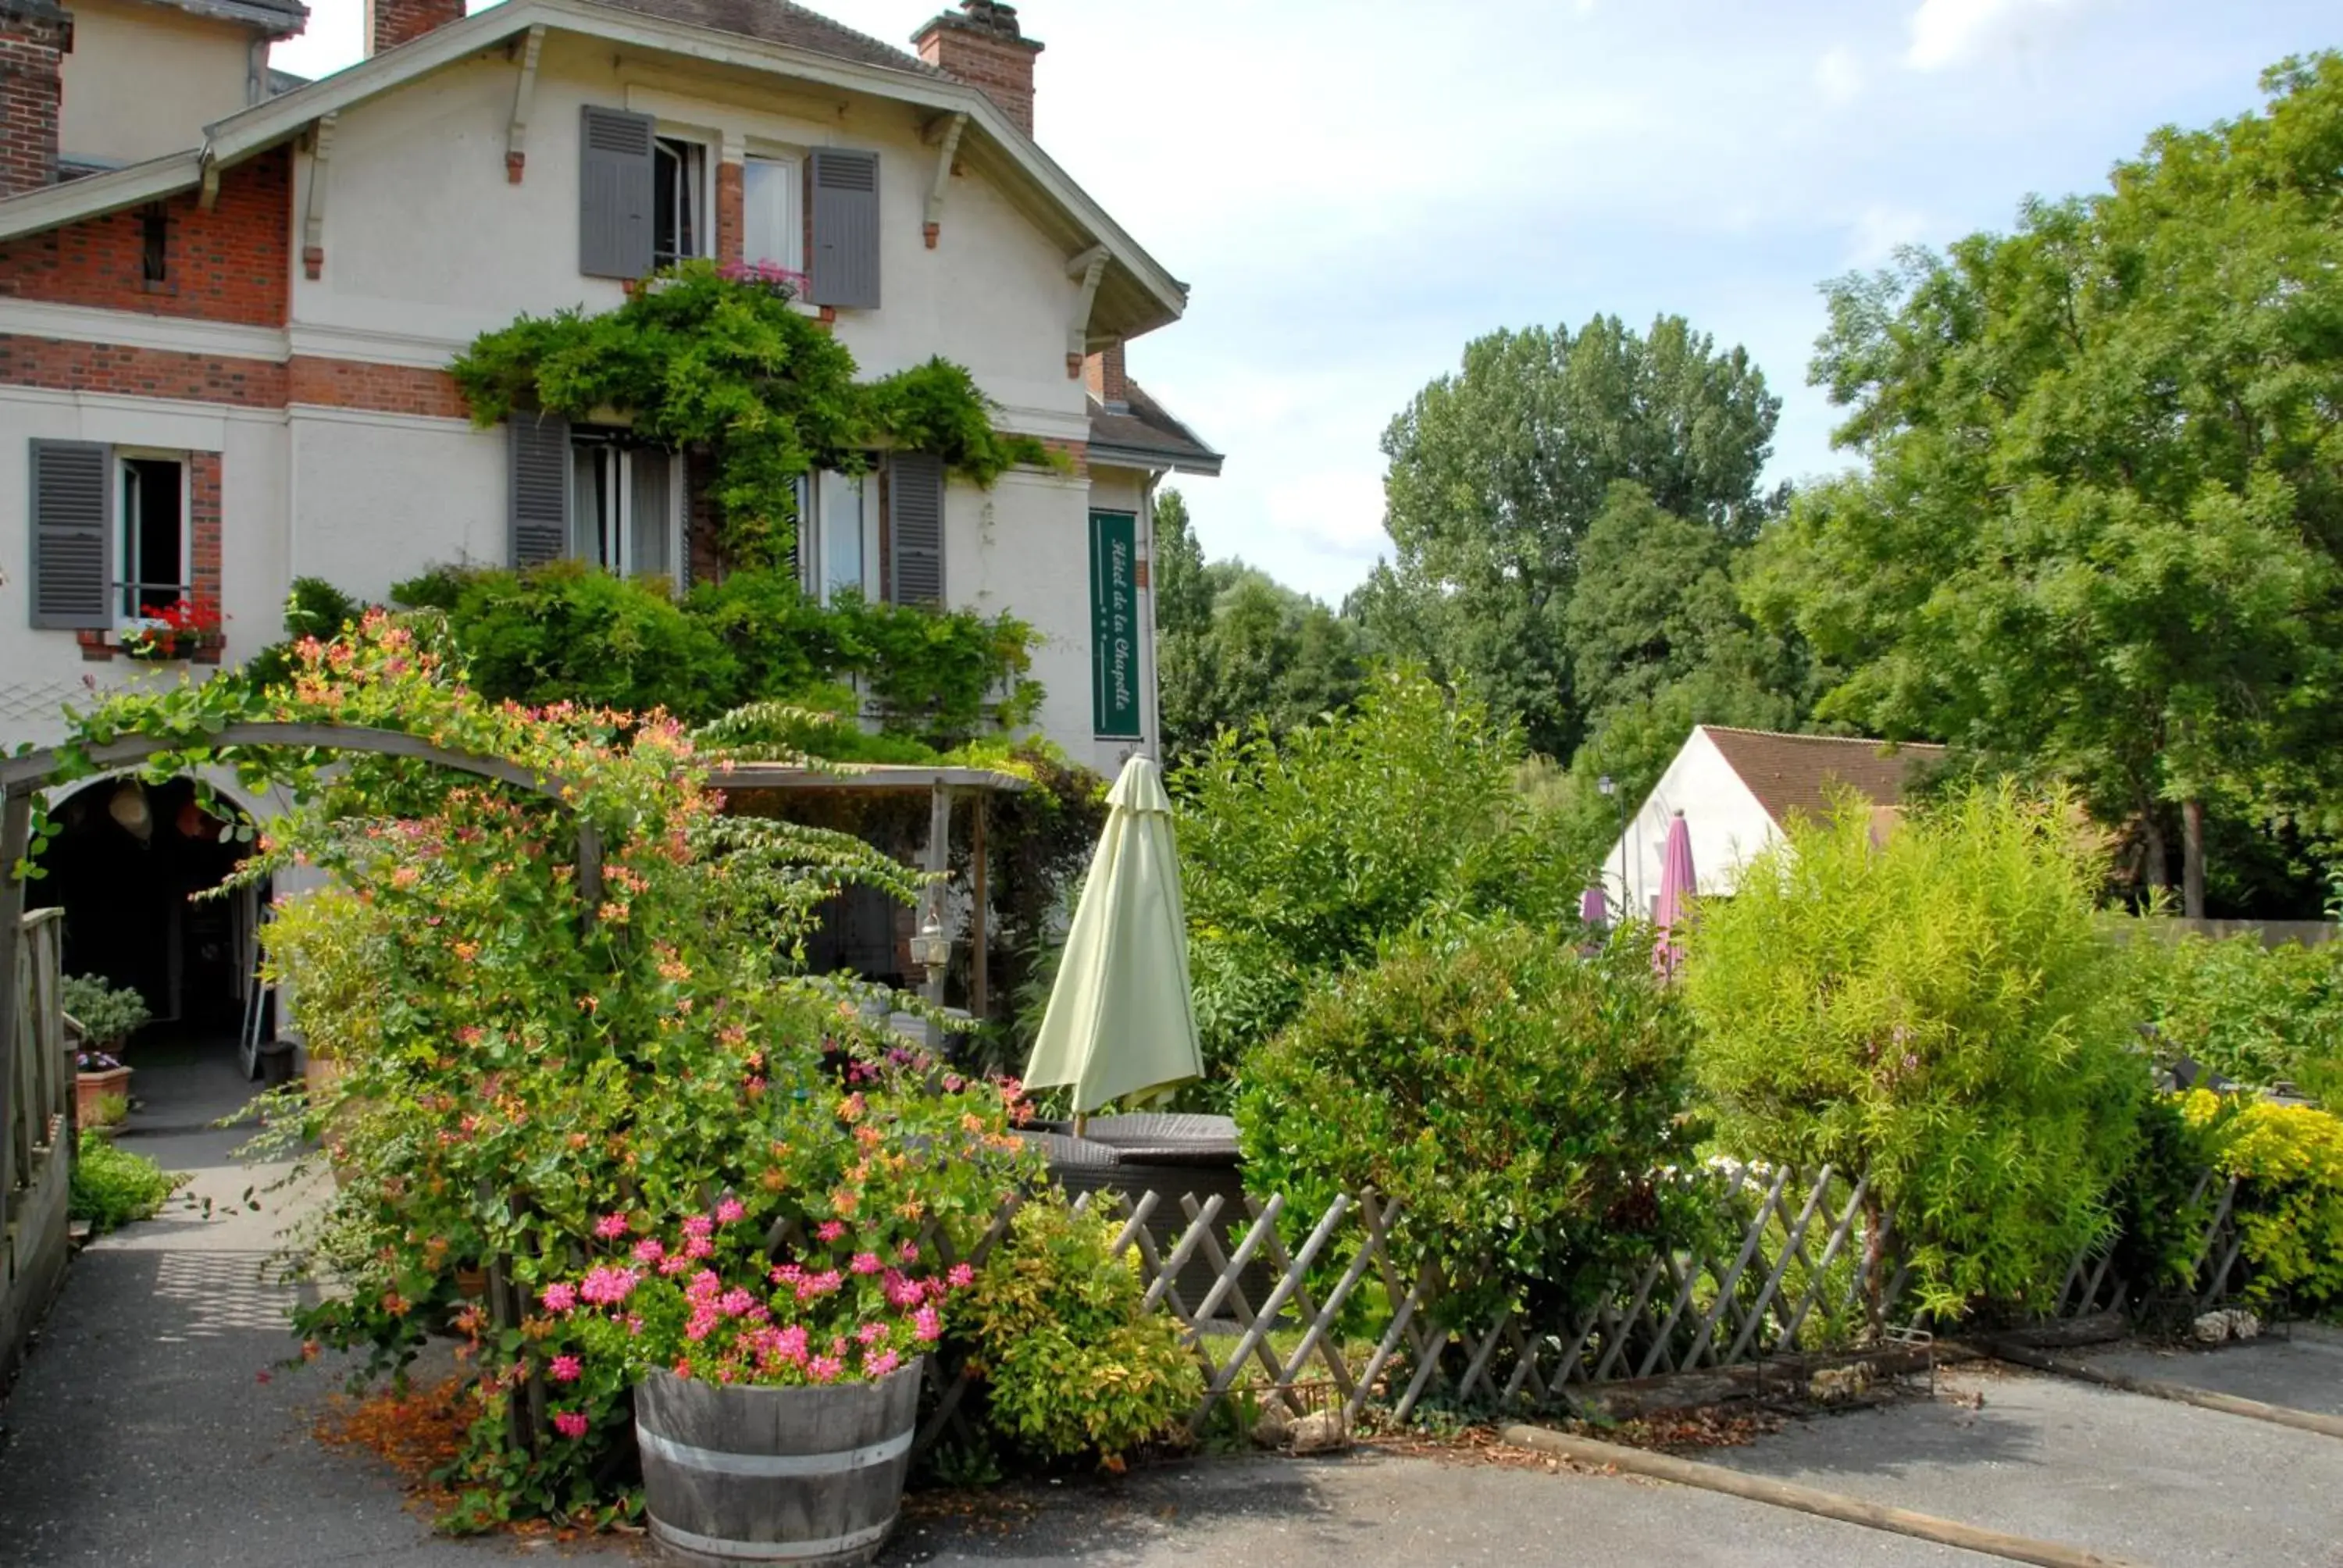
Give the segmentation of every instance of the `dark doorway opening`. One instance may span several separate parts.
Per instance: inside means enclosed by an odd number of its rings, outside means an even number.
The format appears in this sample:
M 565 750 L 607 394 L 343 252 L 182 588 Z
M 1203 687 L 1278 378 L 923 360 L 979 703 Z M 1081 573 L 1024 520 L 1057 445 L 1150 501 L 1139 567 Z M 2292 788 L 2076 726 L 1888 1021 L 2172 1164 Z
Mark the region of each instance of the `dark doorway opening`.
M 56 831 L 35 862 L 42 874 L 27 885 L 28 905 L 65 909 L 64 968 L 68 974 L 93 975 L 140 991 L 159 1025 L 181 1033 L 233 1041 L 252 987 L 256 932 L 266 890 L 255 887 L 210 900 L 191 896 L 218 887 L 252 850 L 234 831 L 243 819 L 227 820 L 205 807 L 190 779 L 149 786 L 134 779 L 109 779 L 88 785 L 50 808 Z

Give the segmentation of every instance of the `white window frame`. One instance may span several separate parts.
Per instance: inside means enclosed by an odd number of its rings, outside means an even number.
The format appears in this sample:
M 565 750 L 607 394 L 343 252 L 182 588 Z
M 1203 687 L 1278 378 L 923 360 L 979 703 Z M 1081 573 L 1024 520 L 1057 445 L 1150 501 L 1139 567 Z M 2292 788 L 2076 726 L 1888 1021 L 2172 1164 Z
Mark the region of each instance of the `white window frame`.
M 677 154 L 683 162 L 677 186 L 679 199 L 690 203 L 694 220 L 691 249 L 667 256 L 659 250 L 659 236 L 661 218 L 676 218 L 679 229 L 681 214 L 653 214 L 654 265 L 666 266 L 683 259 L 704 259 L 716 256 L 716 220 L 713 197 L 713 175 L 718 154 L 715 146 L 701 136 L 660 129 L 655 131 L 653 147 L 653 191 L 658 191 L 658 165 L 663 155 Z
M 804 220 L 804 161 L 802 154 L 793 150 L 751 148 L 744 154 L 742 167 L 742 260 L 747 263 L 773 265 L 802 276 L 806 270 L 806 244 Z M 780 221 L 786 235 L 780 256 L 759 256 L 751 242 L 755 226 L 751 172 L 760 166 L 772 169 L 785 198 Z
M 635 548 L 633 464 L 638 454 L 649 448 L 627 443 L 621 432 L 588 428 L 572 431 L 569 462 L 565 471 L 568 536 L 565 540 L 565 555 L 625 578 L 642 575 L 633 559 Z M 617 561 L 603 561 L 586 556 L 577 548 L 583 501 L 577 486 L 577 458 L 580 449 L 592 449 L 608 456 L 615 467 L 613 487 Z M 659 448 L 669 466 L 667 551 L 670 569 L 665 575 L 679 589 L 685 585 L 688 563 L 683 554 L 687 538 L 685 463 L 680 452 Z
M 108 586 L 117 615 L 136 624 L 156 618 L 138 605 L 142 586 L 176 587 L 177 598 L 193 597 L 192 550 L 192 467 L 187 451 L 118 446 L 114 448 L 115 525 L 118 581 Z M 140 559 L 137 521 L 131 514 L 129 477 L 131 462 L 170 463 L 179 469 L 178 558 L 174 565 L 176 578 L 168 580 L 147 576 L 147 564 Z

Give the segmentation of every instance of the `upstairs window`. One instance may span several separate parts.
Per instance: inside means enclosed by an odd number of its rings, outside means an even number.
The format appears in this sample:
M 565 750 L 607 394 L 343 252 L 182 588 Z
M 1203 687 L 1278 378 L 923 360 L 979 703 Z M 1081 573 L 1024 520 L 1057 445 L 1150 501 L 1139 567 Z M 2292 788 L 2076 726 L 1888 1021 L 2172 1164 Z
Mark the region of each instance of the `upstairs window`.
M 796 160 L 752 156 L 746 160 L 743 174 L 744 223 L 742 260 L 749 264 L 774 266 L 800 275 L 804 270 L 805 247 L 802 212 L 802 172 Z
M 659 136 L 653 146 L 653 214 L 652 247 L 654 266 L 666 266 L 683 259 L 712 255 L 705 146 L 676 137 Z
M 156 616 L 189 595 L 186 464 L 183 457 L 124 453 L 118 455 L 120 542 L 116 558 L 121 566 L 119 614 L 130 619 Z

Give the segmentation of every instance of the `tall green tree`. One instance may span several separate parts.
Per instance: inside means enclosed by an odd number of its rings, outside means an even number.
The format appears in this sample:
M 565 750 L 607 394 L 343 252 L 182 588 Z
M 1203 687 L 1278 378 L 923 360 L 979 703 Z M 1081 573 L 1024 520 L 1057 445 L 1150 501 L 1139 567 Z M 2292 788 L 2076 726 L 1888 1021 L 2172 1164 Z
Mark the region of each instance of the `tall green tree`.
M 1564 623 L 1586 536 L 1617 480 L 1637 482 L 1657 508 L 1735 542 L 1751 537 L 1770 508 L 1760 484 L 1780 405 L 1742 348 L 1722 350 L 1680 317 L 1662 317 L 1643 335 L 1600 316 L 1574 334 L 1566 327 L 1499 331 L 1468 344 L 1460 370 L 1428 385 L 1386 430 L 1386 521 L 1397 558 L 1363 588 L 1353 604 L 1380 649 L 1423 659 L 1445 677 L 1470 681 L 1503 718 L 1519 722 L 1535 749 L 1565 756 L 1584 732 L 1588 706 L 1574 693 Z
M 2336 659 L 2343 640 L 2343 55 L 2280 65 L 2263 78 L 2268 107 L 2202 131 L 2162 130 L 2094 196 L 2026 205 L 2014 234 L 1970 236 L 1942 256 L 1911 251 L 1892 271 L 1827 285 L 1831 318 L 1812 374 L 1849 413 L 1837 439 L 1869 458 L 1868 473 L 1808 492 L 1766 547 L 1752 597 L 1770 620 L 1794 622 L 1845 674 L 1820 711 L 1892 737 L 1933 737 L 2075 785 L 2103 821 L 2131 824 L 2146 881 L 2167 883 L 2169 824 L 2181 829 L 2184 908 L 2203 912 L 2207 813 L 2336 829 Z
M 1162 578 L 1158 605 L 1158 668 L 1165 750 L 1174 759 L 1199 753 L 1223 729 L 1247 729 L 1260 724 L 1277 736 L 1348 703 L 1361 689 L 1363 668 L 1356 628 L 1316 599 L 1294 591 L 1238 560 L 1206 561 L 1194 538 L 1182 497 L 1170 490 L 1157 502 L 1156 538 Z

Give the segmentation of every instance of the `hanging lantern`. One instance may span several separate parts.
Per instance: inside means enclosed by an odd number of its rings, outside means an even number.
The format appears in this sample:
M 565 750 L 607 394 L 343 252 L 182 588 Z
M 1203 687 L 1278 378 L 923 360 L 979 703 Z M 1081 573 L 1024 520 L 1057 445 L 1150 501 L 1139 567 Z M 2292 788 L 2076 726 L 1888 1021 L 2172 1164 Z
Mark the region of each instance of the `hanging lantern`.
M 109 815 L 122 829 L 143 844 L 152 839 L 154 822 L 144 788 L 136 780 L 126 779 L 117 788 L 109 799 L 107 809 Z

